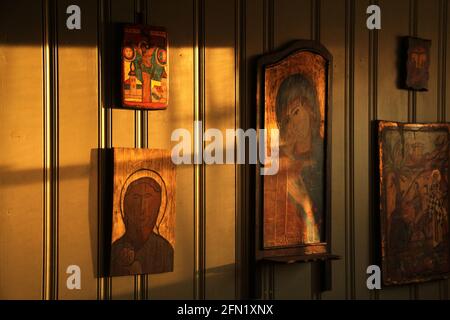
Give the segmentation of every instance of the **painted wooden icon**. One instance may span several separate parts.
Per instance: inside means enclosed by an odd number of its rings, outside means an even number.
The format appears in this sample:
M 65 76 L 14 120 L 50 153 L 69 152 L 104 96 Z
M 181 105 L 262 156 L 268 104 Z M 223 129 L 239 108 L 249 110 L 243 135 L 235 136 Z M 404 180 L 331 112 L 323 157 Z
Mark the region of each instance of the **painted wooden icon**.
M 450 257 L 448 223 L 449 195 L 449 164 L 450 124 L 406 124 L 380 121 L 378 126 L 380 214 L 381 238 L 381 251 L 384 285 L 413 283 L 446 277 L 450 270 Z
M 330 212 L 329 208 L 330 180 L 330 104 L 331 56 L 327 50 L 317 42 L 309 41 L 298 41 L 281 51 L 266 55 L 259 60 L 258 91 L 258 128 L 268 130 L 279 129 L 279 147 L 278 174 L 257 177 L 258 192 L 257 197 L 258 214 L 257 221 L 257 259 L 264 259 L 276 257 L 289 256 L 293 261 L 311 259 L 312 255 L 330 258 Z M 268 134 L 267 149 L 271 148 L 270 134 Z
M 430 61 L 430 53 L 431 41 L 417 38 L 407 37 L 407 65 L 406 69 L 407 73 L 406 78 L 406 84 L 407 88 L 415 90 L 428 90 L 429 71 Z
M 170 150 L 113 148 L 112 153 L 113 178 L 112 205 L 112 226 L 109 275 L 114 276 L 161 273 L 173 271 L 175 237 L 174 233 L 175 221 L 175 187 L 176 171 L 170 157 Z
M 168 62 L 168 46 L 167 33 L 164 28 L 141 25 L 125 25 L 123 30 L 122 53 L 122 105 L 127 108 L 148 109 L 167 109 L 168 103 L 169 83 L 168 78 L 169 73 Z

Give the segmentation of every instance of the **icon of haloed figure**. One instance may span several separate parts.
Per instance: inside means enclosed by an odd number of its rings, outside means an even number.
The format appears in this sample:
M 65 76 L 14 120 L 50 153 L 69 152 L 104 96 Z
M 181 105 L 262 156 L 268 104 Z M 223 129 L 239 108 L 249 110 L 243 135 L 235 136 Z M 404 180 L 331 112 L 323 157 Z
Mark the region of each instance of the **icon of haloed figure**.
M 266 247 L 274 247 L 282 245 L 297 245 L 320 242 L 324 198 L 323 193 L 324 173 L 324 152 L 323 129 L 321 130 L 321 116 L 315 87 L 303 74 L 294 74 L 283 80 L 276 94 L 275 110 L 276 122 L 278 126 L 280 135 L 279 158 L 279 170 L 277 174 L 272 176 L 265 176 L 265 218 L 264 241 Z
M 122 216 L 125 227 L 125 232 L 122 237 L 112 244 L 111 271 L 111 275 L 147 274 L 168 272 L 173 271 L 173 259 L 174 251 L 170 243 L 163 237 L 159 233 L 158 216 L 161 216 L 159 222 L 161 222 L 166 208 L 165 204 L 162 205 L 163 195 L 165 198 L 165 190 L 164 183 L 160 184 L 154 179 L 150 177 L 142 177 L 130 183 L 127 188 L 124 196 L 122 208 L 123 212 Z

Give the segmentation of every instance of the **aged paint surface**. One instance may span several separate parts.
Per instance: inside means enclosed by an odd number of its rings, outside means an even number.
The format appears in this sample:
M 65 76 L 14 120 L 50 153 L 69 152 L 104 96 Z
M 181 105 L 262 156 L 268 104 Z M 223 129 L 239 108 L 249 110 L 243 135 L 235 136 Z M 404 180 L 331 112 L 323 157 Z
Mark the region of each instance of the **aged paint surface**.
M 120 275 L 160 273 L 173 271 L 174 248 L 175 202 L 175 168 L 170 158 L 170 152 L 165 150 L 143 149 L 134 149 L 116 148 L 114 152 L 113 222 L 112 229 L 111 263 L 110 274 L 115 276 Z
M 167 107 L 168 101 L 168 52 L 167 33 L 161 28 L 139 25 L 126 25 L 124 29 L 122 48 L 122 102 L 125 107 L 129 107 L 147 109 L 162 109 Z
M 406 84 L 408 88 L 418 90 L 427 90 L 428 88 L 429 73 L 430 59 L 430 53 L 431 41 L 415 38 L 408 38 L 407 61 L 407 71 Z
M 448 192 L 449 138 L 450 124 L 412 124 L 404 125 L 396 123 L 379 122 L 380 171 L 381 183 L 380 185 L 383 277 L 385 284 L 398 284 L 416 282 L 441 277 L 449 271 Z
M 324 164 L 325 146 L 324 141 L 325 131 L 326 63 L 324 57 L 304 50 L 293 54 L 281 62 L 268 66 L 265 70 L 265 128 L 269 129 L 276 128 L 280 130 L 279 174 L 264 177 L 264 248 L 320 243 L 323 238 L 325 191 Z

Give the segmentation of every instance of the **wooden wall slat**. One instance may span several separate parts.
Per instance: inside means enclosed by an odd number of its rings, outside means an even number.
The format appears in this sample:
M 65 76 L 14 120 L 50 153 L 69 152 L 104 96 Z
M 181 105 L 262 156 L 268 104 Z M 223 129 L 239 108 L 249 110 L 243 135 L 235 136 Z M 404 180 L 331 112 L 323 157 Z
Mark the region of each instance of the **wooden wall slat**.
M 97 6 L 95 2 L 84 0 L 77 3 L 82 9 L 82 28 L 79 32 L 66 29 L 66 8 L 73 3 L 67 0 L 58 2 L 58 15 L 59 89 L 60 98 L 59 102 L 60 147 L 59 167 L 60 187 L 59 198 L 59 299 L 97 299 L 97 225 L 98 214 L 97 203 L 97 180 L 96 176 L 97 166 L 94 150 L 97 146 L 98 139 L 97 134 L 97 86 Z M 68 275 L 66 272 L 68 265 L 78 265 L 81 270 L 81 290 L 68 290 L 66 283 Z
M 254 119 L 256 107 L 255 101 L 256 91 L 256 60 L 262 53 L 264 49 L 263 28 L 263 3 L 259 0 L 246 0 L 246 10 L 247 14 L 246 19 L 246 34 L 245 49 L 245 73 L 246 71 L 245 87 L 247 91 L 244 109 L 246 107 L 249 126 L 254 127 L 250 119 Z M 251 221 L 251 217 L 255 214 L 254 206 L 251 202 L 247 213 L 249 221 Z M 249 286 L 255 284 L 256 276 L 253 270 L 250 270 L 248 275 L 245 277 L 253 277 L 249 282 Z M 250 237 L 253 237 L 253 225 L 248 225 Z M 254 296 L 256 293 L 253 288 L 249 287 L 250 294 Z M 254 190 L 249 190 L 249 193 L 254 193 Z M 249 259 L 255 259 L 252 254 Z M 251 248 L 248 248 L 250 252 L 252 252 Z M 248 242 L 251 244 L 253 239 Z
M 397 56 L 399 48 L 399 37 L 407 36 L 409 33 L 409 1 L 405 0 L 395 1 L 380 0 L 379 3 L 383 13 L 382 28 L 379 33 L 380 62 L 378 71 L 379 77 L 379 97 L 378 116 L 380 120 L 407 121 L 408 113 L 408 95 L 406 90 L 399 90 L 397 86 L 398 75 L 397 68 Z
M 417 93 L 417 104 L 416 117 L 418 122 L 433 122 L 438 120 L 439 109 L 438 102 L 438 76 L 439 72 L 438 67 L 439 51 L 438 47 L 439 35 L 439 1 L 434 1 L 418 0 L 418 17 L 417 25 L 418 37 L 431 40 L 432 42 L 430 53 L 430 65 L 429 74 L 428 91 Z
M 379 32 L 379 68 L 378 73 L 379 77 L 378 108 L 378 120 L 407 121 L 408 117 L 408 91 L 397 89 L 397 58 L 399 42 L 399 37 L 406 36 L 409 34 L 409 0 L 403 0 L 395 1 L 382 0 L 378 1 L 382 11 L 382 28 Z M 408 286 L 382 288 L 384 289 L 380 291 L 380 299 L 410 299 L 410 290 Z
M 355 23 L 354 27 L 355 33 L 354 80 L 354 107 L 353 130 L 354 148 L 353 152 L 354 162 L 354 212 L 355 216 L 354 223 L 355 227 L 354 231 L 355 281 L 355 294 L 357 299 L 368 299 L 370 295 L 366 285 L 366 281 L 367 277 L 366 270 L 371 263 L 370 241 L 371 231 L 371 221 L 370 217 L 371 211 L 369 206 L 370 198 L 370 161 L 369 156 L 371 144 L 369 133 L 371 129 L 370 121 L 371 117 L 369 105 L 369 87 L 368 83 L 370 74 L 369 73 L 369 31 L 366 27 L 366 9 L 371 1 L 356 1 L 355 6 Z
M 235 171 L 234 165 L 214 165 L 206 165 L 205 193 L 206 201 L 206 299 L 233 299 L 235 295 Z M 235 7 L 234 1 L 225 1 L 217 2 L 205 1 L 205 44 L 206 48 L 205 57 L 205 129 L 216 128 L 222 131 L 224 138 L 226 128 L 234 129 L 236 111 L 235 72 Z M 232 141 L 229 145 L 224 145 L 224 156 L 227 149 L 235 147 Z
M 311 30 L 311 9 L 312 5 L 310 0 L 298 0 L 294 1 L 290 0 L 278 0 L 274 2 L 274 49 L 277 50 L 294 40 L 301 39 L 310 39 L 312 31 Z M 277 299 L 308 299 L 312 297 L 311 274 L 311 264 L 307 263 L 298 263 L 300 264 L 280 265 L 275 265 L 274 296 Z
M 256 265 L 257 272 L 255 290 L 256 297 L 262 299 L 274 299 L 275 283 L 275 265 L 267 263 L 258 263 Z M 274 37 L 275 27 L 274 25 L 275 21 L 274 12 L 275 0 L 264 0 L 262 3 L 262 33 L 263 49 L 261 54 L 266 54 L 274 49 Z M 254 73 L 256 83 L 256 79 L 257 69 Z M 255 129 L 259 125 L 255 123 Z M 255 101 L 256 99 L 256 88 L 255 90 Z M 256 119 L 259 117 L 255 116 L 253 117 Z M 257 199 L 258 195 L 254 198 Z M 261 245 L 257 243 L 256 245 Z
M 2 1 L 0 5 L 0 68 L 5 71 L 0 78 L 0 133 L 1 139 L 0 172 L 0 299 L 40 299 L 42 289 L 43 253 L 43 140 L 43 85 L 42 36 L 42 7 L 40 2 L 18 1 Z
M 192 12 L 193 1 L 186 1 L 169 0 L 163 2 L 149 1 L 148 14 L 148 24 L 166 27 L 169 35 L 169 85 L 170 89 L 169 106 L 167 110 L 150 112 L 148 118 L 148 139 L 150 148 L 158 148 L 171 149 L 175 142 L 171 143 L 171 137 L 172 131 L 178 128 L 187 129 L 193 137 L 193 51 L 192 47 L 193 39 L 193 16 Z M 177 169 L 176 183 L 177 187 L 176 194 L 175 265 L 173 273 L 149 276 L 149 291 L 150 299 L 193 299 L 193 283 L 192 279 L 194 262 L 193 233 L 194 228 L 193 221 L 193 165 L 179 165 Z M 185 12 L 176 19 L 170 19 L 176 11 Z
M 135 147 L 135 112 L 128 110 L 112 109 L 112 147 Z M 124 23 L 134 23 L 135 13 L 134 1 L 122 0 L 108 0 L 111 1 L 110 7 L 111 13 L 111 21 L 113 24 Z M 135 279 L 133 276 L 126 276 L 124 277 L 115 277 L 112 279 L 111 298 L 115 300 L 118 299 L 134 299 Z M 107 36 L 111 37 L 111 33 Z M 106 54 L 111 54 L 107 52 Z
M 331 103 L 332 113 L 332 167 L 331 171 L 332 187 L 331 212 L 332 226 L 332 250 L 334 254 L 340 255 L 343 259 L 332 262 L 332 270 L 333 274 L 332 283 L 332 291 L 325 292 L 322 296 L 325 299 L 342 299 L 346 297 L 346 279 L 349 275 L 345 274 L 346 261 L 345 256 L 346 241 L 345 243 L 346 225 L 345 198 L 343 192 L 345 188 L 345 116 L 345 69 L 345 0 L 337 1 L 321 1 L 321 33 L 320 38 L 323 45 L 329 50 L 333 57 L 332 105 Z
M 440 92 L 438 85 L 439 72 L 438 67 L 439 51 L 438 47 L 439 35 L 439 1 L 433 1 L 419 0 L 418 3 L 417 29 L 419 38 L 428 39 L 432 41 L 432 46 L 430 52 L 430 66 L 429 73 L 428 92 L 417 92 L 417 103 L 416 116 L 417 122 L 435 122 L 439 120 L 439 108 L 438 101 Z M 439 282 L 434 281 L 417 285 L 417 298 L 422 299 L 440 299 L 440 291 Z
M 311 39 L 311 22 L 313 18 L 311 14 L 312 6 L 312 0 L 276 0 L 274 3 L 274 42 L 275 48 L 279 48 L 294 40 L 301 39 Z
M 354 180 L 355 176 L 354 141 L 354 118 L 355 108 L 354 99 L 355 93 L 354 89 L 355 83 L 355 72 L 354 68 L 355 60 L 355 41 L 354 37 L 355 31 L 355 0 L 347 0 L 345 3 L 345 90 L 344 98 L 345 106 L 345 177 L 345 193 L 346 233 L 345 231 L 346 253 L 346 293 L 347 299 L 355 299 L 355 242 L 354 235 L 356 230 L 355 225 L 355 215 Z

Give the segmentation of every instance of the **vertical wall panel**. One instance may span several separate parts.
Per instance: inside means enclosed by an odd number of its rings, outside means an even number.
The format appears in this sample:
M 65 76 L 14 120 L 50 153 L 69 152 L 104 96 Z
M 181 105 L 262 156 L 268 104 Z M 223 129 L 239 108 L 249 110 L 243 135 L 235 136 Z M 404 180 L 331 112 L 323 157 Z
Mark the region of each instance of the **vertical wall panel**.
M 126 110 L 112 109 L 112 143 L 113 147 L 135 147 L 135 112 L 131 110 Z M 115 25 L 122 23 L 132 23 L 135 17 L 134 12 L 134 1 L 120 0 L 111 0 L 111 22 Z M 134 282 L 135 278 L 132 276 L 124 276 L 122 277 L 114 277 L 112 280 L 112 299 L 134 299 Z M 113 39 L 111 34 L 106 35 L 111 39 Z M 111 52 L 106 52 L 106 54 L 111 55 Z M 107 91 L 106 94 L 110 94 Z
M 59 251 L 59 299 L 95 299 L 97 295 L 97 195 L 96 162 L 92 161 L 94 157 L 93 149 L 97 148 L 97 41 L 96 37 L 97 21 L 97 7 L 95 2 L 85 0 L 77 3 L 81 8 L 83 16 L 81 30 L 67 30 L 66 25 L 66 7 L 73 3 L 68 1 L 59 1 L 59 44 L 59 74 L 60 96 L 59 107 L 60 117 L 59 121 L 60 127 L 60 162 Z M 68 276 L 66 272 L 68 265 L 78 265 L 81 270 L 81 290 L 69 290 L 65 284 Z
M 250 168 L 242 165 L 235 165 L 235 172 L 236 177 L 235 184 L 235 218 L 235 299 L 248 298 L 250 294 L 248 282 L 248 273 L 250 269 L 249 262 L 249 257 L 250 253 L 249 246 L 250 241 L 248 208 L 250 200 L 248 186 L 248 180 L 246 175 Z M 235 127 L 246 128 L 249 126 L 248 119 L 248 109 L 246 108 L 247 90 L 247 65 L 246 46 L 247 24 L 246 16 L 247 6 L 247 1 L 235 0 L 235 7 L 235 77 L 236 85 L 235 89 L 236 93 L 236 112 Z
M 304 39 L 310 39 L 311 33 L 311 21 L 313 18 L 311 15 L 311 0 L 298 0 L 294 1 L 290 0 L 274 1 L 274 49 L 277 50 L 293 40 Z M 311 263 L 299 263 L 295 264 L 279 264 L 275 266 L 274 293 L 276 299 L 307 299 L 311 298 Z
M 397 61 L 400 37 L 409 35 L 409 1 L 406 0 L 394 1 L 381 0 L 380 5 L 383 15 L 382 24 L 382 28 L 379 33 L 380 62 L 378 71 L 379 77 L 379 97 L 378 118 L 381 120 L 407 121 L 408 115 L 408 95 L 406 90 L 399 90 L 397 84 L 398 82 Z
M 332 184 L 331 188 L 332 192 L 331 206 L 332 214 L 331 218 L 332 232 L 332 252 L 341 256 L 341 260 L 331 262 L 333 275 L 332 282 L 332 291 L 323 293 L 323 298 L 328 299 L 342 299 L 346 297 L 346 279 L 349 275 L 345 275 L 345 248 L 346 225 L 345 198 L 343 193 L 345 189 L 345 107 L 345 45 L 345 1 L 341 0 L 338 1 L 324 0 L 321 3 L 321 33 L 320 38 L 323 45 L 329 50 L 333 57 L 333 72 L 331 112 L 332 116 L 331 120 L 332 124 L 332 163 L 331 176 Z
M 430 65 L 429 74 L 428 91 L 417 93 L 417 114 L 416 116 L 417 122 L 433 122 L 438 121 L 439 110 L 438 99 L 439 92 L 438 85 L 439 72 L 438 70 L 439 48 L 438 44 L 439 38 L 439 1 L 418 0 L 418 18 L 417 25 L 418 37 L 431 40 L 432 44 L 430 54 Z M 417 298 L 422 299 L 439 299 L 439 282 L 434 281 L 421 284 L 417 286 Z
M 379 32 L 379 68 L 378 72 L 379 76 L 378 109 L 378 120 L 408 121 L 408 92 L 397 88 L 397 60 L 399 45 L 399 37 L 406 36 L 409 34 L 409 0 L 390 1 L 386 0 L 379 1 L 382 12 L 382 28 Z M 407 299 L 411 296 L 408 286 L 402 286 L 400 287 L 387 287 L 380 291 L 380 299 Z
M 310 39 L 311 35 L 311 21 L 313 18 L 311 12 L 312 4 L 312 0 L 276 0 L 274 3 L 274 42 L 275 48 L 279 48 L 294 40 L 303 39 Z
M 241 107 L 246 109 L 247 122 L 249 126 L 254 127 L 252 123 L 254 119 L 256 110 L 255 95 L 256 97 L 256 71 L 256 60 L 262 53 L 264 49 L 263 28 L 263 3 L 259 0 L 245 0 L 247 14 L 245 18 L 246 22 L 245 47 L 245 65 L 241 67 L 245 69 L 245 78 L 246 98 Z M 255 214 L 255 205 L 250 202 L 249 205 L 249 209 L 247 213 L 248 217 L 248 221 L 252 221 L 252 218 Z M 250 224 L 247 226 L 249 235 L 249 247 L 253 242 L 254 226 Z M 248 276 L 253 278 L 249 282 L 250 286 L 256 278 L 254 271 L 250 270 Z M 252 248 L 247 248 L 251 254 L 248 260 L 253 260 L 254 258 Z M 253 190 L 249 190 L 249 194 L 253 196 L 255 191 Z M 249 288 L 250 294 L 254 295 L 253 288 Z
M 112 135 L 113 147 L 134 147 L 134 112 L 129 110 L 112 109 L 113 118 Z M 111 3 L 111 22 L 113 27 L 123 23 L 133 23 L 135 18 L 134 9 L 134 1 L 124 0 L 109 0 Z M 114 39 L 118 40 L 111 34 L 106 35 L 110 40 Z M 106 54 L 110 55 L 112 53 L 108 52 Z
M 417 37 L 427 39 L 432 41 L 430 53 L 430 63 L 429 74 L 428 91 L 422 92 L 417 92 L 417 122 L 433 122 L 438 120 L 438 75 L 439 73 L 438 68 L 439 50 L 438 46 L 439 36 L 439 1 L 420 0 L 418 3 L 418 17 L 417 26 L 418 32 Z
M 257 298 L 266 299 L 274 299 L 275 265 L 271 263 L 258 262 L 256 266 L 257 283 L 254 288 L 258 289 L 255 292 Z M 262 3 L 263 10 L 262 15 L 263 20 L 262 29 L 263 50 L 262 53 L 266 54 L 274 50 L 274 28 L 275 30 L 274 21 L 275 20 L 274 13 L 275 0 L 264 0 Z M 254 115 L 255 123 L 255 129 L 259 125 L 256 121 L 259 117 Z M 256 69 L 254 73 L 255 77 L 255 82 L 259 81 L 256 79 L 257 71 Z M 254 199 L 259 199 L 260 195 L 259 193 Z M 256 91 L 258 90 L 256 87 L 254 99 L 256 100 Z M 257 243 L 259 247 L 262 243 Z M 256 105 L 256 110 L 259 108 Z M 256 182 L 254 184 L 256 187 Z
M 354 98 L 353 129 L 354 148 L 353 152 L 354 162 L 354 212 L 355 216 L 354 221 L 354 255 L 355 259 L 354 263 L 355 293 L 357 299 L 369 299 L 369 292 L 366 285 L 367 274 L 366 270 L 370 263 L 370 238 L 371 234 L 370 229 L 370 215 L 371 211 L 369 207 L 370 193 L 369 185 L 370 183 L 369 177 L 370 173 L 369 163 L 370 141 L 369 137 L 370 129 L 369 90 L 368 82 L 369 76 L 369 32 L 366 26 L 366 9 L 370 1 L 356 1 L 355 8 L 355 22 L 354 26 L 355 34 L 354 79 Z
M 43 75 L 42 50 L 42 7 L 40 1 L 2 1 L 0 7 L 0 67 L 3 72 L 0 78 L 0 135 L 1 139 L 0 172 L 0 299 L 40 299 L 42 286 L 43 212 L 43 89 L 42 79 Z
M 193 16 L 192 11 L 193 5 L 192 1 L 184 1 L 171 0 L 163 2 L 151 1 L 148 10 L 148 24 L 166 26 L 169 36 L 169 72 L 170 102 L 167 110 L 149 112 L 148 121 L 148 139 L 150 148 L 161 148 L 170 149 L 176 142 L 171 143 L 171 135 L 173 131 L 179 128 L 187 129 L 193 137 L 193 50 L 192 46 L 193 40 Z M 188 165 L 177 165 L 176 198 L 176 220 L 175 261 L 174 272 L 160 275 L 153 275 L 149 277 L 150 299 L 193 299 L 193 283 L 192 279 L 194 262 L 193 233 L 194 228 L 193 221 L 193 165 Z M 173 16 L 174 11 L 185 12 L 180 16 Z
M 206 280 L 206 299 L 234 299 L 235 293 L 235 165 L 206 165 Z M 235 5 L 234 1 L 205 1 L 205 41 L 206 45 L 205 62 L 205 129 L 215 128 L 220 130 L 225 138 L 226 129 L 235 129 L 235 101 L 237 93 L 235 91 Z M 228 148 L 234 148 L 234 140 L 223 147 L 224 156 Z

